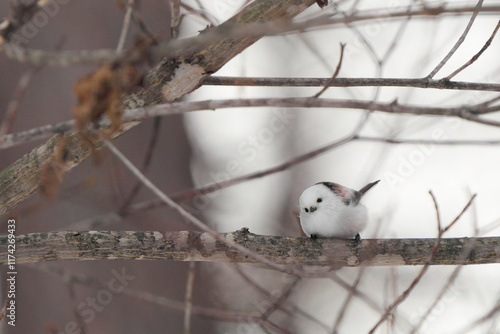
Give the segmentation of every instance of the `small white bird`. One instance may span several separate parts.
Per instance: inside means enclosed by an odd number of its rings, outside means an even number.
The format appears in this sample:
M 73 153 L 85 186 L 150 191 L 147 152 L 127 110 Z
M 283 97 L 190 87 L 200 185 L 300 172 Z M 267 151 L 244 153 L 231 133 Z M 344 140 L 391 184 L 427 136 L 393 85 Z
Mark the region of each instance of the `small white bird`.
M 299 200 L 300 212 L 300 221 L 302 228 L 306 235 L 312 238 L 353 238 L 360 240 L 359 233 L 367 226 L 368 216 L 367 208 L 360 203 L 362 196 L 381 180 L 379 180 L 365 186 L 361 190 L 357 191 L 332 182 L 320 182 L 304 190 Z

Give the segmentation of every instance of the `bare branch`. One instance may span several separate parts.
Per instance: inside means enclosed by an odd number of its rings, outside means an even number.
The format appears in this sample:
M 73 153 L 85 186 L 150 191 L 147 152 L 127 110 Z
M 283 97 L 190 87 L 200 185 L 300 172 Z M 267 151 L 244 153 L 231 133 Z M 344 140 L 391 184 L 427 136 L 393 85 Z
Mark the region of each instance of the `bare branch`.
M 434 77 L 437 72 L 443 67 L 464 41 L 472 26 L 482 6 L 483 0 L 479 0 L 469 21 L 464 31 L 460 37 L 449 52 L 445 56 L 441 62 L 431 71 L 427 77 L 430 79 Z
M 327 85 L 331 87 L 394 87 L 429 88 L 435 89 L 456 90 L 468 90 L 491 91 L 500 92 L 500 84 L 492 83 L 480 83 L 429 79 L 423 78 L 413 78 L 409 79 L 399 78 L 336 78 L 332 80 L 328 78 L 275 78 L 253 77 L 237 77 L 215 76 L 210 76 L 203 81 L 203 85 L 219 85 L 242 86 L 260 86 L 283 87 L 319 87 Z
M 208 233 L 218 240 L 224 243 L 229 247 L 233 247 L 240 252 L 274 269 L 282 271 L 286 271 L 285 269 L 273 262 L 263 257 L 228 239 L 223 238 L 219 234 L 179 205 L 164 193 L 152 182 L 148 179 L 109 141 L 105 140 L 105 145 L 114 155 L 118 157 L 129 170 L 148 188 L 159 198 L 166 204 L 173 209 L 188 222 L 193 224 L 200 229 Z
M 119 54 L 123 51 L 127 35 L 129 30 L 131 18 L 134 8 L 134 0 L 128 0 L 127 6 L 126 7 L 126 11 L 123 24 L 118 43 L 116 50 L 117 53 Z
M 427 260 L 417 276 L 414 279 L 407 289 L 401 293 L 399 297 L 395 299 L 393 303 L 389 306 L 384 314 L 368 333 L 373 334 L 380 325 L 387 320 L 387 319 L 393 312 L 410 294 L 420 281 L 423 276 L 427 271 L 432 263 L 434 263 L 443 244 L 442 239 L 443 234 L 460 219 L 472 203 L 476 195 L 474 194 L 458 216 L 444 229 L 441 228 L 441 220 L 436 199 L 430 190 L 430 194 L 433 200 L 437 212 L 438 228 L 438 235 L 433 246 L 430 254 Z M 470 239 L 467 239 L 464 246 L 460 248 L 465 250 L 470 249 Z M 466 258 L 469 256 L 464 256 L 464 250 L 460 254 L 460 259 Z M 463 259 L 460 263 L 458 259 L 454 264 L 464 264 Z M 477 242 L 475 238 L 473 242 Z
M 240 38 L 227 38 L 209 43 L 204 42 L 204 47 L 191 47 L 187 55 L 175 58 L 163 59 L 155 68 L 150 71 L 144 80 L 144 87 L 133 94 L 123 97 L 123 108 L 134 108 L 140 106 L 149 106 L 160 103 L 171 102 L 198 88 L 203 79 L 220 68 L 235 56 L 258 40 L 259 36 Z M 0 215 L 7 213 L 38 189 L 40 176 L 43 168 L 48 162 L 54 158 L 54 148 L 59 136 L 53 138 L 15 162 L 0 173 Z M 224 23 L 211 29 L 219 34 L 223 34 L 226 28 L 236 25 L 243 26 L 254 22 L 281 21 L 288 21 L 314 3 L 314 0 L 288 0 L 272 1 L 258 0 L 246 7 L 240 12 Z M 81 137 L 76 131 L 65 135 L 67 142 L 66 163 L 71 169 L 91 155 L 91 147 L 81 145 Z M 113 133 L 113 137 L 117 137 L 138 124 L 138 122 L 124 123 L 120 130 Z M 103 142 L 95 142 L 92 148 L 99 148 Z M 199 38 L 203 39 L 203 32 Z
M 279 310 L 280 309 L 289 316 L 295 316 L 299 315 L 309 320 L 313 323 L 320 327 L 329 334 L 330 332 L 330 327 L 292 303 L 288 299 L 287 302 L 288 305 L 278 305 Z M 234 264 L 229 266 L 231 269 L 236 271 L 244 282 L 258 292 L 264 297 L 268 299 L 273 298 L 273 295 L 263 287 L 261 286 L 242 270 L 240 264 Z
M 492 307 L 492 309 L 483 316 L 479 318 L 469 325 L 462 329 L 459 333 L 462 334 L 469 333 L 476 327 L 491 319 L 496 316 L 499 312 L 500 314 L 500 299 L 499 299 L 496 304 Z
M 178 40 L 162 42 L 148 50 L 149 55 L 159 57 L 169 57 L 186 56 L 185 52 L 193 47 L 201 48 L 213 43 L 229 38 L 257 38 L 285 33 L 294 33 L 298 31 L 311 30 L 315 27 L 322 28 L 332 25 L 340 25 L 348 23 L 383 19 L 387 20 L 400 18 L 417 17 L 431 17 L 448 14 L 461 14 L 473 12 L 475 7 L 466 6 L 455 8 L 444 6 L 433 8 L 420 8 L 410 12 L 406 7 L 400 10 L 393 10 L 389 11 L 380 9 L 367 11 L 359 14 L 340 18 L 331 18 L 327 16 L 321 16 L 307 21 L 292 23 L 277 22 L 257 23 L 253 22 L 242 26 L 226 24 L 223 32 L 217 29 L 205 31 L 203 37 L 189 38 Z M 35 50 L 22 47 L 15 43 L 10 43 L 8 39 L 0 39 L 0 43 L 6 56 L 13 58 L 21 62 L 27 62 L 33 64 L 43 64 L 49 66 L 63 66 L 92 63 L 101 64 L 120 60 L 125 54 L 116 55 L 115 50 L 91 50 L 50 52 L 43 50 Z M 481 13 L 496 13 L 500 12 L 500 6 L 486 6 L 482 8 Z M 140 28 L 151 38 L 152 36 L 144 27 L 139 19 Z M 128 58 L 132 60 L 142 57 L 140 53 Z M 297 5 L 285 5 L 291 8 Z M 187 6 L 182 3 L 183 9 Z M 276 14 L 269 11 L 271 15 Z M 309 5 L 309 1 L 304 0 Z
M 381 137 L 360 136 L 354 139 L 360 141 L 375 142 L 379 142 L 389 144 L 402 144 L 417 145 L 421 144 L 440 145 L 458 145 L 462 146 L 469 145 L 500 145 L 500 139 L 482 140 L 443 140 L 421 139 L 385 138 Z
M 172 198 L 177 201 L 183 201 L 191 198 L 209 193 L 251 180 L 259 178 L 279 172 L 283 171 L 295 165 L 309 160 L 335 148 L 339 147 L 352 141 L 355 135 L 351 135 L 342 139 L 335 141 L 317 149 L 298 156 L 274 167 L 227 180 L 225 181 L 214 183 L 200 188 L 183 191 L 173 194 Z M 140 208 L 133 206 L 134 211 Z
M 192 298 L 194 281 L 195 271 L 195 266 L 196 262 L 190 260 L 189 265 L 188 276 L 186 286 L 185 302 L 184 321 L 184 334 L 188 334 L 192 331 L 190 329 L 191 327 L 191 322 L 192 302 Z
M 210 233 L 191 231 L 168 232 L 164 233 L 149 231 L 65 231 L 24 234 L 16 236 L 16 264 L 52 261 L 120 260 L 216 261 L 221 262 L 260 263 L 253 257 L 220 241 L 222 239 L 239 245 L 273 262 L 290 266 L 300 266 L 307 265 L 331 267 L 356 267 L 361 265 L 374 266 L 423 265 L 427 263 L 437 239 L 363 239 L 357 246 L 353 240 L 325 239 L 312 240 L 302 237 L 264 236 L 251 233 L 245 230 L 221 234 L 217 238 Z M 500 237 L 489 237 L 477 238 L 477 244 L 472 248 L 471 255 L 463 259 L 463 251 L 470 242 L 470 238 L 444 238 L 430 265 L 446 265 L 500 263 Z M 8 239 L 6 235 L 0 235 L 0 264 L 6 264 Z
M 39 68 L 31 68 L 25 71 L 20 78 L 12 98 L 7 107 L 6 112 L 0 125 L 0 146 L 4 143 L 6 136 L 10 132 L 19 109 L 20 103 L 33 76 Z
M 458 264 L 457 266 L 449 277 L 439 293 L 433 302 L 422 316 L 419 322 L 415 325 L 410 333 L 411 334 L 417 333 L 419 329 L 423 324 L 426 319 L 434 309 L 438 303 L 443 297 L 444 295 L 449 289 L 458 276 L 460 272 L 463 268 L 463 264 Z M 475 244 L 475 238 L 472 238 L 469 243 L 469 244 L 463 254 L 464 259 L 469 256 Z
M 326 82 L 324 86 L 319 92 L 314 95 L 314 98 L 318 98 L 329 88 L 331 84 L 338 75 L 340 71 L 342 63 L 344 52 L 345 44 L 340 43 L 340 56 L 336 69 L 334 73 L 328 82 Z
M 337 109 L 342 108 L 368 110 L 399 114 L 428 115 L 455 117 L 463 118 L 470 121 L 493 126 L 500 126 L 500 122 L 480 117 L 478 115 L 494 112 L 494 110 L 480 105 L 474 106 L 470 106 L 464 105 L 452 107 L 431 107 L 406 104 L 401 104 L 396 100 L 389 103 L 382 103 L 369 101 L 336 99 L 318 99 L 306 97 L 307 98 L 279 98 L 247 99 L 210 100 L 190 102 L 177 102 L 168 104 L 158 105 L 148 108 L 129 109 L 124 111 L 123 116 L 123 120 L 128 121 L 139 121 L 149 117 L 160 116 L 189 112 L 200 110 L 212 110 L 228 108 L 251 107 L 279 107 L 308 108 L 326 108 Z
M 349 305 L 353 299 L 354 296 L 358 286 L 361 281 L 362 278 L 366 267 L 364 266 L 363 265 L 360 269 L 354 282 L 350 288 L 349 292 L 342 306 L 342 307 L 338 313 L 334 323 L 333 331 L 331 332 L 335 333 L 338 333 L 338 329 L 343 319 Z
M 300 281 L 300 277 L 293 277 L 291 283 L 285 288 L 281 292 L 279 296 L 273 296 L 273 300 L 270 306 L 263 312 L 259 318 L 259 322 L 267 322 L 269 318 L 289 297 L 292 292 Z
M 475 62 L 490 45 L 500 27 L 500 21 L 499 21 L 490 37 L 485 44 L 478 53 L 477 53 L 466 63 L 458 69 L 446 77 L 446 79 L 450 80 L 459 73 L 466 68 Z
M 428 107 L 412 105 L 403 105 L 395 101 L 388 103 L 377 103 L 368 101 L 331 99 L 323 99 L 313 100 L 309 98 L 271 98 L 267 99 L 248 99 L 212 100 L 189 102 L 177 102 L 145 108 L 128 109 L 124 111 L 122 120 L 126 122 L 139 121 L 149 118 L 202 110 L 211 110 L 227 108 L 248 107 L 263 107 L 268 106 L 281 107 L 308 108 L 312 107 L 321 108 L 343 108 L 381 111 L 391 113 L 426 115 L 435 115 L 453 117 L 458 117 L 478 123 L 495 126 L 500 126 L 500 122 L 483 118 L 477 115 L 495 112 L 497 108 L 491 108 L 483 103 L 471 106 L 441 107 Z M 75 127 L 74 119 L 52 125 L 47 125 L 16 133 L 0 136 L 0 149 L 8 148 L 28 142 L 43 139 L 59 133 L 67 132 Z M 107 117 L 103 117 L 98 123 L 99 127 L 107 127 L 111 124 Z M 398 143 L 395 139 L 388 138 L 384 140 L 389 143 Z M 378 141 L 374 137 L 371 141 Z
M 182 21 L 183 16 L 181 16 L 180 12 L 180 8 L 181 0 L 172 0 L 171 2 L 170 0 L 172 13 L 171 24 L 171 38 L 173 39 L 177 39 L 179 31 L 180 25 Z
M 432 191 L 429 191 L 429 193 L 432 198 L 435 208 L 437 221 L 438 231 L 439 234 L 443 233 L 442 229 L 441 218 L 441 217 L 437 200 L 434 195 Z
M 80 274 L 76 274 L 69 270 L 53 265 L 36 265 L 34 268 L 42 271 L 59 278 L 64 282 L 70 282 L 75 285 L 80 285 L 94 289 L 100 290 L 104 287 L 107 287 L 107 283 L 88 275 Z M 185 308 L 185 302 L 178 301 L 145 291 L 135 289 L 129 286 L 121 292 L 122 294 L 135 299 L 156 305 L 173 311 L 184 312 Z M 247 318 L 248 314 L 242 311 L 237 311 L 225 310 L 212 307 L 207 307 L 192 305 L 192 315 L 214 320 L 221 321 L 237 322 Z
M 154 120 L 153 127 L 151 135 L 146 152 L 144 156 L 143 164 L 141 170 L 142 174 L 146 174 L 153 157 L 153 153 L 157 143 L 161 121 L 161 117 L 155 117 Z M 143 185 L 142 181 L 138 181 L 134 187 L 130 192 L 126 198 L 118 211 L 118 215 L 124 215 L 127 209 L 132 202 L 135 197 L 139 192 Z

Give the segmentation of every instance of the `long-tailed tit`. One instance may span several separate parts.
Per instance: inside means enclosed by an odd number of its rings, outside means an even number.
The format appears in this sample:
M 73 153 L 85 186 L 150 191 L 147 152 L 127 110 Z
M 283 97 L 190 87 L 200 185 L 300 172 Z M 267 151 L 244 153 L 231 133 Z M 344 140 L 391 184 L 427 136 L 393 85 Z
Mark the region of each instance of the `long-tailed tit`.
M 360 203 L 362 196 L 381 180 L 379 180 L 365 186 L 361 190 L 357 191 L 332 182 L 320 182 L 304 190 L 299 200 L 300 212 L 300 221 L 302 228 L 306 235 L 312 238 L 351 238 L 360 239 L 359 233 L 367 226 L 368 216 L 367 208 Z

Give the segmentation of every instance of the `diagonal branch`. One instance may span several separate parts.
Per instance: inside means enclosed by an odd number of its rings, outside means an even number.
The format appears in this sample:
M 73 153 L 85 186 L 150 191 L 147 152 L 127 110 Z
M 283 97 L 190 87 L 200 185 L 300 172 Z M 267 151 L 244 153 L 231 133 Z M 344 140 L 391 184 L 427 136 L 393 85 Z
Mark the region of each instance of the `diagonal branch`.
M 474 63 L 491 44 L 491 43 L 500 27 L 500 21 L 499 21 L 490 37 L 480 50 L 466 63 L 452 73 L 445 78 L 448 80 L 450 80 L 455 76 L 466 68 Z
M 458 216 L 443 229 L 441 223 L 441 216 L 437 202 L 437 201 L 432 191 L 429 191 L 434 203 L 437 217 L 438 233 L 427 260 L 419 273 L 405 291 L 402 292 L 387 309 L 384 314 L 368 333 L 373 334 L 380 325 L 387 320 L 387 319 L 398 306 L 403 302 L 404 302 L 420 281 L 429 268 L 435 261 L 441 248 L 443 239 L 442 238 L 443 234 L 457 222 L 463 215 L 471 205 L 477 194 L 474 194 Z M 455 264 L 460 264 L 464 258 L 469 258 L 469 255 L 464 256 L 464 253 L 470 249 L 470 239 L 467 238 L 465 245 L 461 247 L 460 258 L 455 259 Z M 477 239 L 473 239 L 474 243 Z
M 477 16 L 481 9 L 484 0 L 479 0 L 469 21 L 464 31 L 460 37 L 449 52 L 445 56 L 442 60 L 431 72 L 427 77 L 431 80 L 447 62 L 453 55 L 463 42 L 470 30 Z
M 160 103 L 171 102 L 198 88 L 202 81 L 210 74 L 215 72 L 234 57 L 258 40 L 259 36 L 249 36 L 238 38 L 228 38 L 212 42 L 207 45 L 190 47 L 182 56 L 169 59 L 163 59 L 145 78 L 144 83 L 145 87 L 137 92 L 123 98 L 123 104 L 126 109 L 151 106 Z M 0 216 L 7 213 L 32 194 L 39 188 L 39 180 L 44 166 L 54 158 L 54 149 L 60 136 L 55 136 L 8 167 L 0 173 Z M 227 26 L 241 25 L 273 21 L 288 21 L 314 3 L 314 0 L 282 0 L 278 1 L 264 0 L 258 0 L 249 5 L 240 12 L 224 23 L 211 29 L 223 33 Z M 68 169 L 73 168 L 89 157 L 92 151 L 91 147 L 81 145 L 81 137 L 75 131 L 65 135 L 67 141 L 65 163 Z M 130 122 L 124 124 L 120 130 L 112 135 L 116 137 L 127 131 L 140 122 Z M 101 147 L 103 142 L 95 142 L 94 147 Z

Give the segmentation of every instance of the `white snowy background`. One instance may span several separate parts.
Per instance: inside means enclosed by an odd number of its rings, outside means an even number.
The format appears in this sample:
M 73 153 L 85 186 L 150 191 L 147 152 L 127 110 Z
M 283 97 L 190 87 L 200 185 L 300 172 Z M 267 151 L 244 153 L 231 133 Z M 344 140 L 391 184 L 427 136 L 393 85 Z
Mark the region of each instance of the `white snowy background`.
M 448 224 L 459 214 L 474 192 L 478 194 L 473 206 L 444 237 L 474 236 L 474 219 L 480 228 L 500 220 L 500 148 L 494 145 L 452 146 L 374 143 L 355 141 L 284 171 L 220 191 L 212 195 L 203 214 L 206 220 L 220 231 L 233 231 L 245 226 L 255 233 L 298 236 L 300 232 L 291 211 L 296 206 L 302 190 L 318 181 L 333 181 L 352 188 L 360 188 L 370 181 L 382 180 L 363 200 L 370 212 L 370 225 L 362 234 L 362 238 L 414 238 L 437 237 L 436 211 L 428 191 L 433 190 L 439 204 L 443 224 Z M 469 14 L 428 19 L 415 16 L 405 24 L 405 19 L 369 21 L 355 26 L 372 46 L 377 58 L 382 59 L 400 28 L 401 34 L 393 51 L 380 68 L 366 46 L 352 30 L 344 26 L 278 37 L 266 37 L 249 48 L 221 69 L 215 75 L 278 77 L 331 77 L 339 60 L 339 43 L 346 43 L 346 50 L 339 77 L 378 77 L 418 78 L 426 76 L 452 47 L 464 30 L 470 18 Z M 243 108 L 193 113 L 185 116 L 185 122 L 193 148 L 192 173 L 196 185 L 200 186 L 272 167 L 299 155 L 349 135 L 363 116 L 364 111 L 343 109 Z M 489 264 L 464 267 L 456 280 L 420 329 L 422 333 L 456 333 L 494 307 L 500 297 L 500 265 Z M 454 118 L 392 115 L 375 111 L 362 130 L 362 135 L 402 139 L 500 139 L 500 130 L 494 127 L 476 124 Z M 303 280 L 290 297 L 296 304 L 331 327 L 348 293 L 329 278 Z M 496 95 L 490 92 L 440 90 L 396 87 L 384 87 L 378 92 L 377 101 L 390 102 L 397 98 L 399 103 L 441 107 L 481 102 Z M 407 300 L 398 309 L 395 333 L 407 333 L 435 299 L 454 267 L 433 266 Z M 382 305 L 387 305 L 409 285 L 422 267 L 365 268 L 359 289 Z M 264 97 L 293 97 L 314 95 L 320 88 L 293 88 L 204 86 L 189 97 L 193 100 Z M 486 42 L 498 21 L 496 16 L 480 13 L 464 42 L 435 78 L 444 77 L 469 60 Z M 453 80 L 494 83 L 500 81 L 500 41 L 497 37 L 477 62 L 458 75 Z M 379 314 L 355 299 L 349 307 L 339 329 L 341 333 L 365 333 L 379 320 Z M 243 302 L 237 296 L 242 285 L 230 271 L 224 275 L 222 270 L 216 277 L 222 291 L 235 293 L 226 300 L 232 305 L 259 306 L 257 296 Z M 220 22 L 235 14 L 243 0 L 202 1 L 206 11 Z M 322 97 L 373 100 L 376 88 L 330 88 Z M 376 8 L 382 12 L 410 5 L 404 1 L 359 1 L 358 9 Z M 271 289 L 283 287 L 283 275 L 249 268 L 252 273 Z M 322 333 L 326 331 L 297 316 L 293 321 L 299 333 Z M 332 14 L 335 8 L 311 6 L 300 18 Z M 259 333 L 260 328 L 247 324 L 221 326 L 221 330 Z M 352 285 L 360 268 L 344 268 L 336 273 Z M 202 21 L 191 18 L 182 34 L 194 33 L 204 28 Z M 474 333 L 500 333 L 500 320 L 494 327 L 476 327 Z M 498 235 L 500 229 L 496 228 L 483 235 Z M 450 2 L 456 7 L 476 2 Z M 377 332 L 387 333 L 388 325 L 382 325 Z M 338 9 L 348 9 L 353 3 L 349 1 Z

